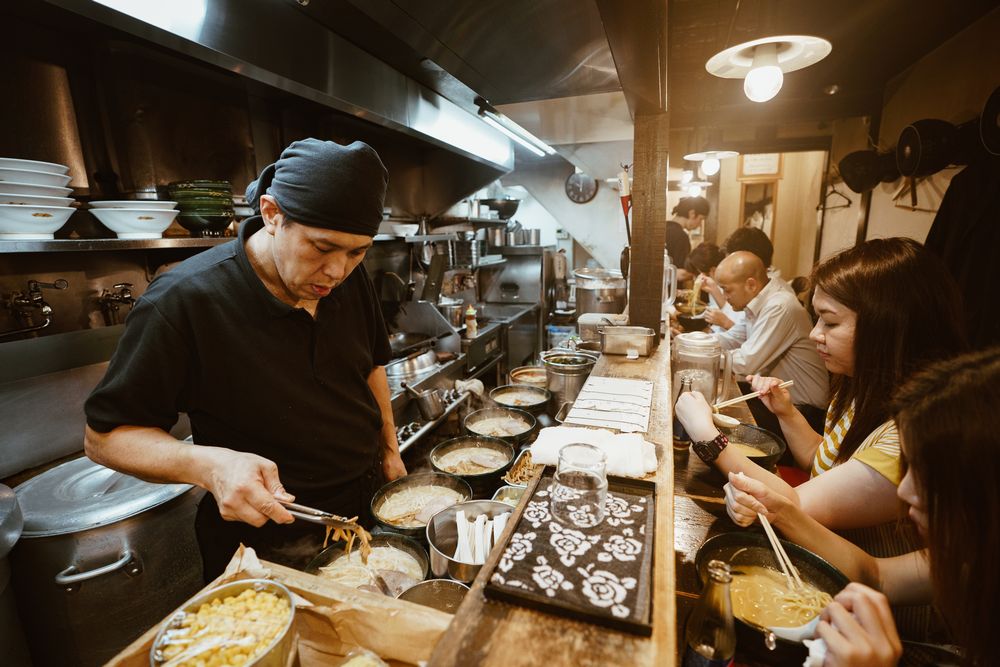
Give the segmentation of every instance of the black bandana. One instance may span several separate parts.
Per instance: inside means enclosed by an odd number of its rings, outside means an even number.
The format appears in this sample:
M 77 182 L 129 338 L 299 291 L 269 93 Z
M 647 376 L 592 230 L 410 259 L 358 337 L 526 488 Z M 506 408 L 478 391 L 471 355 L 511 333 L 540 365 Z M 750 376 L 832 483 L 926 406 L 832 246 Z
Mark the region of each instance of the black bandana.
M 257 180 L 249 184 L 245 197 L 256 213 L 260 213 L 260 194 L 271 194 L 282 210 L 292 221 L 306 225 L 374 237 L 383 218 L 383 207 L 388 174 L 377 153 L 365 143 L 358 141 L 346 146 L 333 142 L 311 138 L 294 142 L 283 151 L 278 161 L 264 169 Z

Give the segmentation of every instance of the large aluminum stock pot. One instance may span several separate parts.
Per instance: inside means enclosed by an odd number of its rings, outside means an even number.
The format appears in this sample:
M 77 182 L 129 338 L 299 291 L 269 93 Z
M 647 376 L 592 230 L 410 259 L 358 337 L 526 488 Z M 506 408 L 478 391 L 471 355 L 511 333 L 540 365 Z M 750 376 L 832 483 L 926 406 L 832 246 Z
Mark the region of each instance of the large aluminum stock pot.
M 63 464 L 33 478 L 14 489 L 24 516 L 24 530 L 11 556 L 19 612 L 35 665 L 101 665 L 150 627 L 161 620 L 203 586 L 200 554 L 195 537 L 194 522 L 197 504 L 204 492 L 189 485 L 148 483 L 80 458 Z

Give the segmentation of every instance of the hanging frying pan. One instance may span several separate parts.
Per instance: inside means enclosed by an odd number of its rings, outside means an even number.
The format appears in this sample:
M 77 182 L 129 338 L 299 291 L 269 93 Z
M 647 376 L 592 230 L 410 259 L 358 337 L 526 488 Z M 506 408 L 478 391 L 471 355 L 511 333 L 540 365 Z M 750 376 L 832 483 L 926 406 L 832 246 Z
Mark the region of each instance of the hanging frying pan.
M 979 120 L 979 136 L 982 143 L 988 152 L 995 156 L 1000 156 L 1000 86 L 990 94 Z
M 863 150 L 850 153 L 840 160 L 838 164 L 839 172 L 845 183 L 851 190 L 857 193 L 861 193 L 871 190 L 880 182 L 883 170 L 878 153 L 872 150 Z

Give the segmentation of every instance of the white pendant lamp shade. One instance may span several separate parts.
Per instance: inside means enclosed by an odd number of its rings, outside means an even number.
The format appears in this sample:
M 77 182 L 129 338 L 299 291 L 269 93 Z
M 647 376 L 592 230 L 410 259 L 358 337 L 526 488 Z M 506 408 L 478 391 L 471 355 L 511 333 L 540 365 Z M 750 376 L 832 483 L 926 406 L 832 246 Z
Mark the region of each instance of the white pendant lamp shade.
M 706 71 L 722 78 L 744 78 L 744 92 L 749 99 L 756 102 L 762 102 L 772 99 L 781 88 L 784 74 L 812 65 L 826 57 L 832 50 L 831 42 L 819 37 L 800 35 L 785 35 L 758 39 L 731 47 L 715 55 L 706 62 Z

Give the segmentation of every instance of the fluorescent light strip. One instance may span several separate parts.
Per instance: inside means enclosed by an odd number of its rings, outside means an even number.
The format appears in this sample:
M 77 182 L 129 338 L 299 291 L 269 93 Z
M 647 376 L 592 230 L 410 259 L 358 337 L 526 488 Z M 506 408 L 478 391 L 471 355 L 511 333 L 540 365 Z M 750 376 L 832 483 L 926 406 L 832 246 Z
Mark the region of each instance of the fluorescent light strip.
M 485 113 L 481 113 L 480 115 L 484 122 L 498 130 L 530 151 L 539 157 L 543 157 L 547 154 L 525 138 L 522 137 Z
M 500 113 L 489 110 L 484 110 L 484 113 L 497 117 L 496 120 L 512 131 L 521 136 L 542 150 L 547 154 L 553 155 L 557 152 L 545 142 L 541 140 L 506 116 Z

